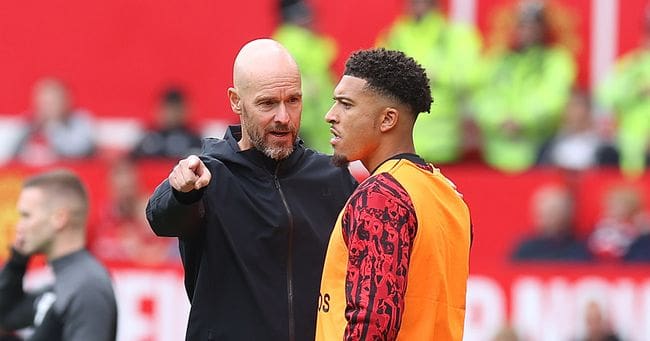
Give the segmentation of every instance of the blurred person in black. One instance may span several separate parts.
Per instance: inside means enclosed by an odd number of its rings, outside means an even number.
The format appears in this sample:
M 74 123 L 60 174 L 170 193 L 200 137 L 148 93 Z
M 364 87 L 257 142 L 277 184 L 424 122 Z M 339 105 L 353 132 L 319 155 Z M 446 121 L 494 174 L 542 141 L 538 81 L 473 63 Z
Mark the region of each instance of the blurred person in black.
M 46 340 L 85 341 L 90 340 L 107 341 L 116 340 L 117 307 L 108 271 L 85 249 L 86 223 L 88 212 L 88 200 L 86 190 L 77 176 L 68 171 L 52 171 L 29 178 L 25 182 L 17 203 L 17 209 L 20 217 L 16 229 L 16 235 L 11 256 L 0 274 L 0 330 L 11 331 L 30 327 L 34 330 L 29 340 Z M 23 281 L 31 255 L 43 254 L 53 269 L 55 280 L 54 284 L 37 291 L 24 292 Z
M 155 191 L 147 206 L 147 218 L 156 235 L 179 237 L 181 255 L 185 271 L 185 284 L 191 307 L 186 340 L 313 340 L 315 334 L 316 308 L 325 250 L 336 217 L 356 185 L 347 168 L 332 166 L 329 156 L 305 148 L 298 136 L 302 107 L 301 75 L 295 60 L 284 47 L 274 40 L 260 38 L 245 45 L 234 60 L 233 85 L 228 91 L 231 108 L 240 118 L 241 124 L 229 127 L 223 139 L 205 138 L 202 155 L 182 159 Z
M 512 260 L 519 261 L 587 261 L 593 259 L 586 245 L 575 237 L 573 224 L 574 212 L 574 200 L 572 195 L 566 187 L 555 185 L 547 185 L 539 189 L 534 193 L 531 203 L 531 210 L 535 231 L 532 236 L 528 236 L 519 243 L 511 256 Z
M 629 262 L 650 262 L 650 231 L 645 231 L 635 239 L 629 247 L 626 253 L 623 258 L 624 261 Z
M 158 127 L 148 131 L 131 152 L 131 156 L 135 158 L 165 158 L 176 159 L 185 157 L 199 152 L 201 147 L 201 137 L 188 127 L 187 121 L 188 107 L 184 93 L 178 87 L 168 87 L 161 95 L 159 106 L 157 112 Z

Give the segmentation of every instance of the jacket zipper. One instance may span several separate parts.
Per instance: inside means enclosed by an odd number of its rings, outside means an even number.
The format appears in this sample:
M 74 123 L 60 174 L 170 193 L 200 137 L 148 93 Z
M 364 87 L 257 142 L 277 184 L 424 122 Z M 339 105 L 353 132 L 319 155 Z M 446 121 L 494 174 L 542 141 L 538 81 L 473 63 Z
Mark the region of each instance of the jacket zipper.
M 286 263 L 287 273 L 286 277 L 287 283 L 288 305 L 288 323 L 289 341 L 295 341 L 295 328 L 294 307 L 293 298 L 294 294 L 293 281 L 293 234 L 294 226 L 293 217 L 289 206 L 285 196 L 281 188 L 278 176 L 278 172 L 280 164 L 279 162 L 275 169 L 274 180 L 275 186 L 279 192 L 279 193 L 288 215 L 288 251 Z

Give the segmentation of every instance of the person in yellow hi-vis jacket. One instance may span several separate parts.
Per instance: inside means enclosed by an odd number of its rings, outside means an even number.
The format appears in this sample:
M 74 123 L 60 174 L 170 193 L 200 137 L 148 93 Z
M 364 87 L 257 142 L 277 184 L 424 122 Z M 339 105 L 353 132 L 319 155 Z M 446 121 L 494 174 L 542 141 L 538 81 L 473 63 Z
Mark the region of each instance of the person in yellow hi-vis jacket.
M 399 50 L 412 57 L 425 68 L 431 81 L 431 89 L 434 96 L 433 110 L 431 114 L 419 119 L 414 132 L 415 144 L 422 158 L 437 163 L 451 163 L 462 157 L 464 136 L 463 123 L 467 115 L 466 100 L 477 84 L 480 73 L 481 36 L 472 26 L 448 22 L 439 8 L 437 0 L 407 0 L 409 4 L 409 13 L 402 15 L 378 38 L 377 45 L 391 49 Z
M 331 68 L 337 54 L 337 48 L 336 43 L 332 38 L 317 32 L 312 28 L 313 21 L 309 7 L 301 0 L 284 9 L 283 16 L 284 21 L 273 34 L 273 38 L 285 46 L 294 57 L 300 68 L 302 75 L 303 99 L 303 113 L 300 133 L 307 146 L 327 154 L 331 154 L 331 148 L 329 144 L 329 132 L 325 123 L 322 119 L 323 113 L 327 112 L 332 105 L 331 94 L 334 84 L 335 77 Z
M 575 63 L 569 49 L 550 42 L 547 9 L 541 1 L 523 1 L 517 10 L 514 36 L 511 45 L 491 52 L 484 66 L 484 77 L 481 89 L 476 95 L 473 101 L 476 122 L 482 135 L 482 157 L 491 166 L 497 169 L 510 172 L 523 171 L 534 165 L 540 147 L 556 130 L 560 122 L 562 111 L 569 97 L 576 73 Z
M 650 163 L 650 6 L 645 10 L 644 30 L 640 46 L 623 56 L 616 64 L 613 72 L 598 89 L 598 98 L 602 105 L 615 112 L 615 122 L 617 126 L 616 143 L 618 148 L 621 168 L 626 174 L 634 176 L 643 173 Z
M 319 299 L 316 341 L 353 340 L 461 340 L 463 335 L 471 237 L 471 226 L 469 209 L 452 183 L 439 170 L 416 154 L 413 139 L 413 129 L 419 113 L 430 111 L 432 99 L 425 70 L 412 58 L 399 51 L 379 49 L 357 51 L 348 59 L 343 76 L 334 91 L 335 103 L 324 118 L 331 126 L 334 165 L 342 165 L 358 159 L 372 173 L 353 193 L 340 213 L 330 238 L 324 266 Z

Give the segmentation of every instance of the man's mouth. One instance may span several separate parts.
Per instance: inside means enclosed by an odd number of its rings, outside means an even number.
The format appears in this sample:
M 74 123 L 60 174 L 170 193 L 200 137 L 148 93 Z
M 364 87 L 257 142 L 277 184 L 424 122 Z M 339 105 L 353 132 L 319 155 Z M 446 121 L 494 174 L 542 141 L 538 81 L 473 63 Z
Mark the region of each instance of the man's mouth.
M 291 131 L 270 131 L 269 134 L 274 136 L 277 137 L 285 137 L 291 134 Z
M 331 128 L 330 131 L 333 136 L 332 137 L 330 141 L 331 144 L 334 144 L 340 140 L 341 140 L 341 137 L 337 131 L 333 128 Z

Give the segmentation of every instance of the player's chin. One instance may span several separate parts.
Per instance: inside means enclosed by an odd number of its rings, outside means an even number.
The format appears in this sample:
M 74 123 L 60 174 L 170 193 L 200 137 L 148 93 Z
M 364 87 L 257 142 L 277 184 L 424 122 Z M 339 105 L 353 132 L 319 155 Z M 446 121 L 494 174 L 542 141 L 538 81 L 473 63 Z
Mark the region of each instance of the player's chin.
M 349 161 L 348 157 L 335 151 L 331 159 L 331 163 L 335 166 L 338 167 L 347 167 L 350 161 Z
M 28 245 L 23 244 L 22 246 L 16 247 L 15 248 L 17 252 L 23 255 L 30 255 L 36 253 L 37 250 L 33 247 Z

